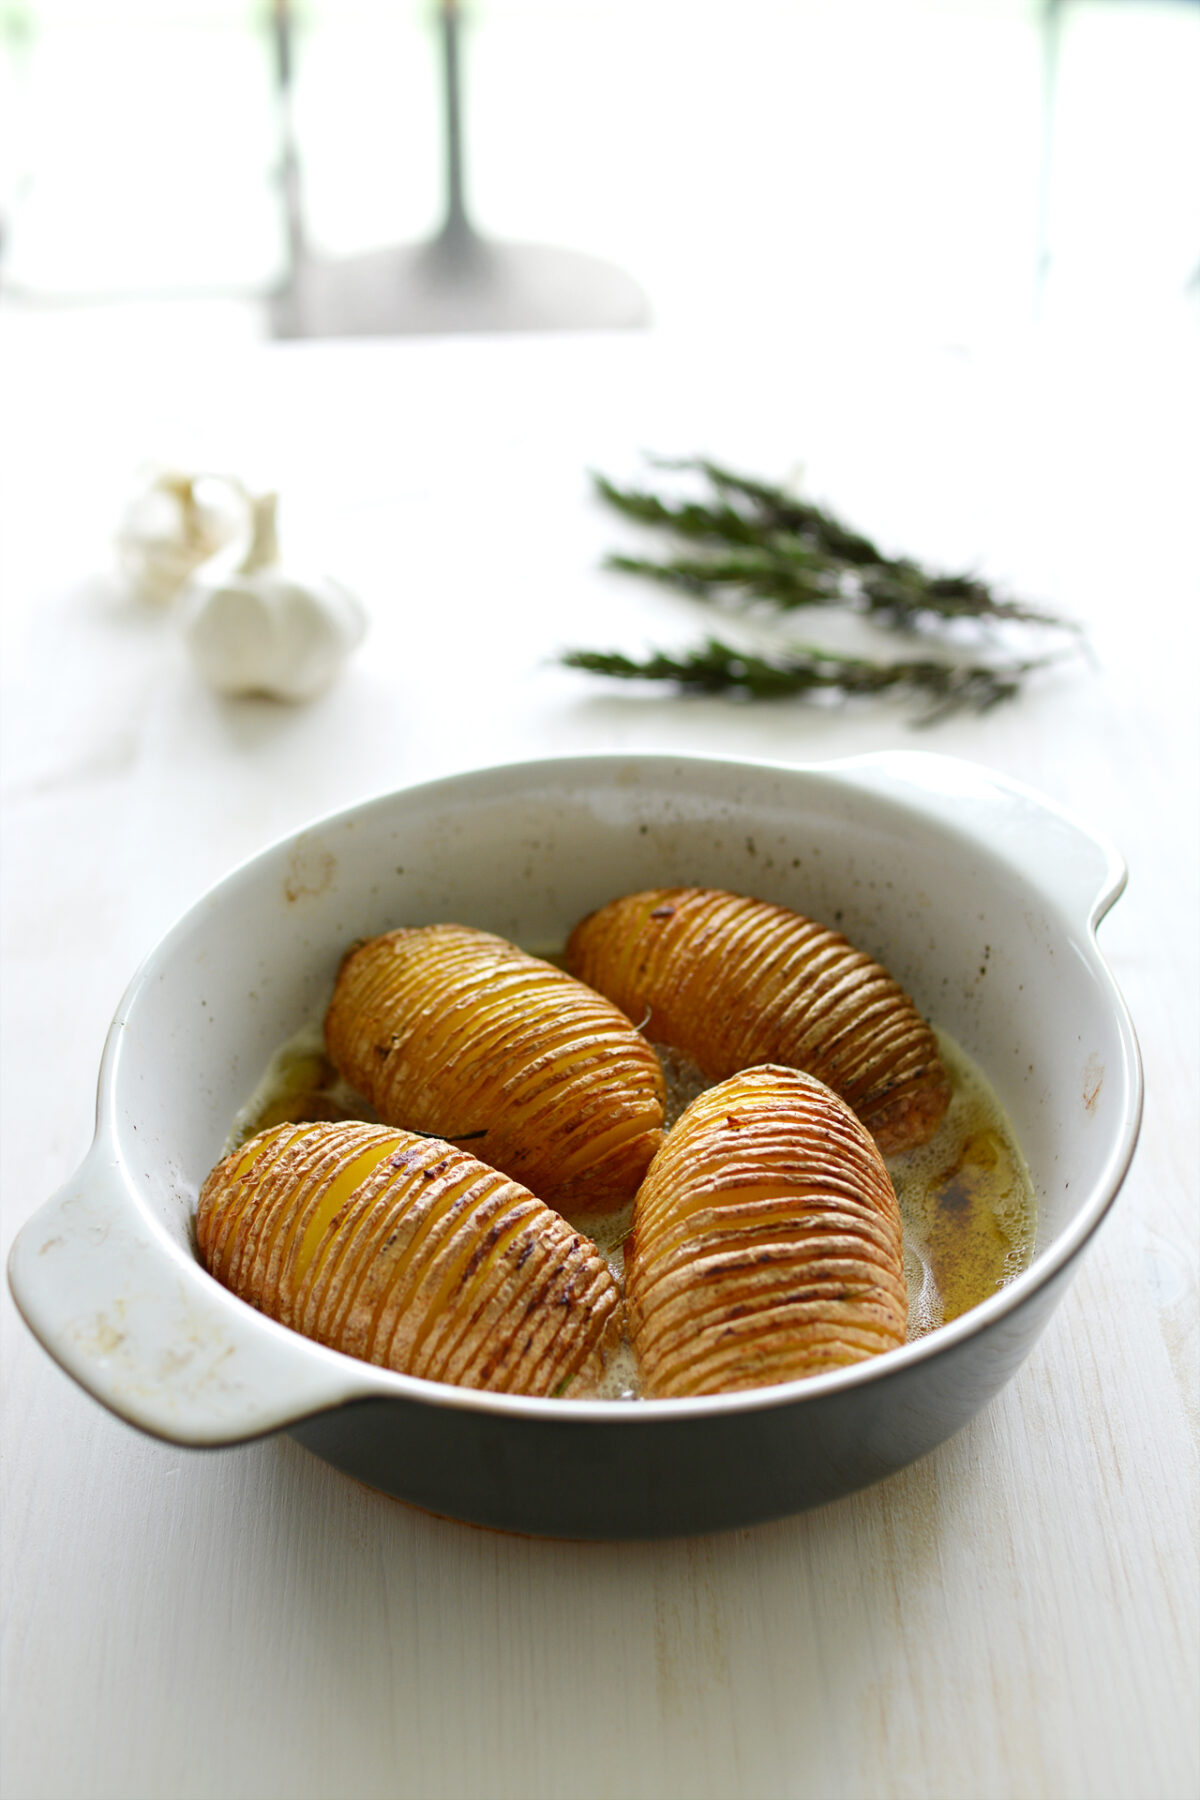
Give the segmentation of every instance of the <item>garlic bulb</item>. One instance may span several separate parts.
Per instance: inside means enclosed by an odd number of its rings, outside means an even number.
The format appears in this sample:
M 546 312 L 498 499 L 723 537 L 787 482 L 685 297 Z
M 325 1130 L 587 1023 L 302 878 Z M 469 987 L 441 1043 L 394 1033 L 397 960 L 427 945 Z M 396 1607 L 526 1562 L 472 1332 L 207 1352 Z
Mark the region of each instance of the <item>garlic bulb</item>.
M 219 692 L 228 695 L 259 694 L 292 701 L 310 699 L 329 686 L 341 663 L 366 633 L 366 616 L 358 598 L 330 577 L 291 574 L 280 562 L 276 530 L 276 495 L 255 496 L 249 542 L 217 557 L 194 573 L 180 598 L 185 639 L 202 677 Z
M 230 477 L 160 470 L 149 475 L 127 506 L 116 535 L 117 562 L 139 600 L 165 606 L 174 599 L 196 568 L 238 539 L 246 531 L 250 508 L 249 496 L 241 483 Z

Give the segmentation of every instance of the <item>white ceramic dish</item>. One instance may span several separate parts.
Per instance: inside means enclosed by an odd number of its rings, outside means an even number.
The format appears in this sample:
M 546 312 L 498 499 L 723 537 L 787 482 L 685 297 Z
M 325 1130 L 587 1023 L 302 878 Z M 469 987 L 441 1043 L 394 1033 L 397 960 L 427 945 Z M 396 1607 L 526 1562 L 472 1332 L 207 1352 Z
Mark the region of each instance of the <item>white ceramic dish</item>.
M 947 1436 L 1006 1380 L 1040 1330 L 1074 1262 L 1118 1190 L 1137 1138 L 1142 1090 L 1134 1030 L 1095 940 L 1095 926 L 1125 885 L 1118 854 L 1046 801 L 977 767 L 939 756 L 905 752 L 801 768 L 649 756 L 579 758 L 496 768 L 381 797 L 275 844 L 203 897 L 146 959 L 121 1002 L 102 1060 L 95 1143 L 80 1171 L 23 1228 L 11 1255 L 10 1281 L 22 1314 L 50 1354 L 89 1392 L 134 1426 L 183 1446 L 229 1445 L 284 1428 L 353 1473 L 434 1509 L 496 1525 L 573 1535 L 647 1535 L 744 1522 L 820 1501 L 890 1471 Z M 198 1185 L 219 1154 L 232 1118 L 279 1043 L 320 1010 L 346 943 L 397 924 L 455 919 L 540 947 L 561 941 L 581 914 L 621 892 L 671 882 L 720 885 L 792 905 L 838 926 L 887 965 L 922 1007 L 984 1067 L 1015 1125 L 1038 1189 L 1039 1227 L 1034 1264 L 993 1299 L 929 1337 L 849 1370 L 750 1394 L 645 1405 L 517 1399 L 427 1384 L 352 1360 L 276 1326 L 220 1288 L 196 1262 L 190 1230 Z

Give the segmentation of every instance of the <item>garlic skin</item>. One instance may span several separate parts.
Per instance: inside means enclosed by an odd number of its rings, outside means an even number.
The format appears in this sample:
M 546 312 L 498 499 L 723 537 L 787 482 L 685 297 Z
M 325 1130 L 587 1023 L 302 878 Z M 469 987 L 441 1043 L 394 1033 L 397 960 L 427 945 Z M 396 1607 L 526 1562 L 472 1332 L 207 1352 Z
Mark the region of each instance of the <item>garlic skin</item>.
M 202 677 L 219 693 L 230 696 L 262 695 L 293 702 L 309 700 L 328 688 L 344 660 L 366 634 L 366 613 L 356 596 L 329 576 L 290 573 L 280 562 L 276 526 L 277 495 L 255 496 L 249 542 L 218 556 L 197 570 L 185 587 L 180 602 L 182 628 L 190 653 Z
M 232 477 L 159 469 L 150 473 L 128 503 L 117 530 L 115 548 L 118 565 L 138 601 L 164 607 L 171 603 L 198 567 L 245 535 L 251 512 L 250 497 L 243 485 Z

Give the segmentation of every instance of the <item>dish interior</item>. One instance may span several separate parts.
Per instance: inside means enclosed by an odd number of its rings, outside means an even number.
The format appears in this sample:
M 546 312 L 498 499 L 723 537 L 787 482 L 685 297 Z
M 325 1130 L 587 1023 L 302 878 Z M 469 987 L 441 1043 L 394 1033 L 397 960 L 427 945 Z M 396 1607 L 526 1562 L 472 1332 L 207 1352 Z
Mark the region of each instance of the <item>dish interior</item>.
M 221 1153 L 232 1120 L 277 1048 L 320 1009 L 347 944 L 403 923 L 465 922 L 528 945 L 561 942 L 577 918 L 623 891 L 673 883 L 721 886 L 787 905 L 836 927 L 886 965 L 935 1025 L 948 1032 L 984 1070 L 1015 1130 L 1033 1178 L 1038 1210 L 1037 1255 L 1056 1239 L 1111 1171 L 1128 1097 L 1128 1074 L 1112 1001 L 1082 919 L 1072 924 L 1019 869 L 964 828 L 960 833 L 848 777 L 659 760 L 492 771 L 384 798 L 273 848 L 233 875 L 182 921 L 133 985 L 114 1034 L 107 1092 L 116 1143 L 149 1220 L 189 1249 L 197 1188 Z

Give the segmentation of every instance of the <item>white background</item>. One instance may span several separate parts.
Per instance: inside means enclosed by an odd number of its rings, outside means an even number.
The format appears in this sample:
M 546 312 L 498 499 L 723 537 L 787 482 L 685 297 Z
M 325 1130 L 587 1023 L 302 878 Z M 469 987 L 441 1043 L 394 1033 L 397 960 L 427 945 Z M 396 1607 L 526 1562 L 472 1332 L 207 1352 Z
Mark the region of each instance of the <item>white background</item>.
M 592 748 L 667 748 L 809 760 L 909 742 L 972 757 L 1038 786 L 1117 841 L 1131 864 L 1130 887 L 1101 932 L 1144 1044 L 1148 1098 L 1143 1141 L 1122 1197 L 1031 1360 L 987 1413 L 931 1458 L 857 1497 L 755 1530 L 647 1547 L 538 1543 L 435 1520 L 353 1485 L 284 1438 L 225 1453 L 185 1453 L 140 1437 L 83 1397 L 34 1344 L 5 1299 L 5 1791 L 9 1800 L 412 1796 L 412 1800 L 698 1800 L 906 1796 L 1188 1800 L 1196 1785 L 1195 1234 L 1197 977 L 1196 358 L 1178 338 L 1130 337 L 1121 350 L 1041 333 L 975 356 L 862 336 L 653 335 L 270 347 L 195 346 L 187 359 L 109 319 L 87 341 L 9 331 L 0 470 L 4 675 L 4 1241 L 86 1151 L 95 1071 L 108 1018 L 143 951 L 210 882 L 277 834 L 372 791 L 495 760 Z M 596 568 L 628 531 L 589 498 L 586 470 L 634 473 L 642 449 L 711 452 L 771 475 L 804 466 L 808 487 L 893 546 L 943 563 L 966 563 L 1087 621 L 1095 656 L 1047 673 L 1018 704 L 914 738 L 899 706 L 833 712 L 615 692 L 552 665 L 561 645 L 686 642 L 696 625 L 685 605 Z M 112 575 L 110 533 L 135 468 L 147 456 L 187 457 L 281 486 L 284 542 L 312 551 L 360 589 L 373 615 L 370 638 L 329 695 L 305 709 L 216 701 L 195 681 L 168 617 L 136 608 Z

